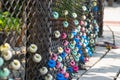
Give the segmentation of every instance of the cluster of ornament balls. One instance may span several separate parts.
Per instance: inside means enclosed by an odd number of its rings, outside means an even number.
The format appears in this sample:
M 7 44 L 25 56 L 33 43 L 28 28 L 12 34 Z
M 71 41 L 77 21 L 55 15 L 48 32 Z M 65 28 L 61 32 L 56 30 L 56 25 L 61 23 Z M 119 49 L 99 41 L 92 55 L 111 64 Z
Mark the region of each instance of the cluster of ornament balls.
M 12 73 L 11 70 L 13 70 L 18 71 L 21 67 L 21 61 L 20 63 L 19 59 L 16 59 L 13 57 L 19 54 L 19 52 L 17 52 L 9 45 L 11 44 L 5 43 L 1 45 L 0 48 L 0 79 L 4 79 L 13 80 L 12 78 L 8 78 L 11 73 Z M 26 49 L 25 48 L 21 51 L 23 55 L 24 54 L 26 53 Z M 9 61 L 9 65 L 8 63 Z
M 62 34 L 58 31 L 60 30 L 56 30 L 54 33 L 55 38 L 60 38 L 60 36 L 63 41 L 63 46 L 67 46 L 63 49 L 62 47 L 58 47 L 57 50 L 58 51 L 56 55 L 56 53 L 52 53 L 51 51 L 50 58 L 47 63 L 47 67 L 45 66 L 39 69 L 40 74 L 42 75 L 46 75 L 44 79 L 47 80 L 52 80 L 54 78 L 52 74 L 49 73 L 49 68 L 56 68 L 56 69 L 58 73 L 56 74 L 55 75 L 55 79 L 58 80 L 68 80 L 71 74 L 75 72 L 78 72 L 79 69 L 77 65 L 76 64 L 77 61 L 78 63 L 80 55 L 77 51 L 80 49 L 77 46 L 75 50 L 74 51 L 75 45 L 80 41 L 76 38 L 73 38 L 77 35 L 77 31 L 75 30 L 73 30 L 69 36 L 65 33 L 62 33 Z M 33 44 L 31 44 L 28 48 L 28 50 L 29 52 L 34 54 L 33 57 L 33 61 L 37 63 L 40 63 L 41 59 L 42 61 L 42 56 L 40 54 L 36 53 L 38 49 L 37 45 Z M 62 62 L 64 58 L 65 59 L 67 56 L 67 55 L 71 54 L 71 52 L 73 56 L 74 54 L 75 62 L 74 59 L 69 62 L 69 64 L 71 66 L 67 67 L 69 65 L 64 65 Z M 75 20 L 72 22 L 76 25 L 75 26 L 79 25 L 79 21 L 75 18 L 77 18 L 77 14 L 76 13 L 72 13 L 72 16 Z M 53 12 L 52 14 L 55 19 L 58 19 L 59 18 L 59 14 L 57 12 Z M 67 28 L 69 25 L 70 24 L 66 21 L 63 21 L 63 26 Z M 72 41 L 69 42 L 69 40 L 68 42 L 66 38 L 69 37 Z M 65 9 L 65 15 L 69 14 L 68 13 L 67 9 L 66 11 Z M 67 47 L 68 46 L 70 47 Z
M 47 64 L 48 66 L 47 67 L 45 66 L 39 69 L 38 71 L 39 71 L 41 75 L 45 75 L 44 80 L 53 80 L 54 79 L 53 74 L 52 76 L 49 72 L 49 68 L 53 68 L 56 67 L 57 69 L 60 68 L 59 71 L 61 73 L 56 74 L 56 80 L 67 80 L 69 76 L 69 74 L 70 73 L 66 72 L 67 67 L 65 66 L 61 63 L 62 59 L 62 57 L 60 57 L 63 56 L 65 57 L 65 54 L 60 54 L 62 55 L 60 56 L 57 55 L 58 54 L 51 54 L 50 59 L 51 60 L 48 60 Z M 33 56 L 32 60 L 36 63 L 40 63 L 42 59 L 43 59 L 41 55 L 37 53 L 38 48 L 36 44 L 31 44 L 28 48 L 27 50 L 28 52 L 33 54 Z M 59 53 L 63 52 L 63 50 L 60 46 L 58 49 Z M 71 60 L 71 65 L 74 65 L 75 63 L 76 62 L 72 62 Z M 74 66 L 74 70 L 78 71 L 75 69 L 77 69 L 76 66 Z
M 64 80 L 69 79 L 69 78 L 71 74 L 71 73 L 78 72 L 79 68 L 76 64 L 76 62 L 79 62 L 80 58 L 84 63 L 84 61 L 88 61 L 88 57 L 85 57 L 84 59 L 83 53 L 81 49 L 81 47 L 85 47 L 84 48 L 86 47 L 85 51 L 88 52 L 90 52 L 89 55 L 92 56 L 92 53 L 89 47 L 87 47 L 89 43 L 87 37 L 85 33 L 85 27 L 81 27 L 80 25 L 84 25 L 84 21 L 80 21 L 80 22 L 75 18 L 77 18 L 77 14 L 76 13 L 72 13 L 72 17 L 74 18 L 73 22 L 76 27 L 76 29 L 73 29 L 70 34 L 66 35 L 68 34 L 64 32 L 62 33 L 61 34 L 59 30 L 54 31 L 54 34 L 55 38 L 61 38 L 63 41 L 63 46 L 66 48 L 58 47 L 57 50 L 58 51 L 56 55 L 56 53 L 52 53 L 50 57 L 50 60 L 48 62 L 48 67 L 51 68 L 57 68 L 58 72 L 56 75 L 56 80 Z M 64 59 L 70 54 L 72 54 L 74 58 L 73 57 L 73 61 L 72 59 L 67 66 L 68 66 L 70 67 L 66 67 L 66 65 L 62 64 L 63 59 Z M 54 19 L 58 19 L 59 17 L 59 16 L 58 12 L 54 11 L 52 14 Z M 65 28 L 68 28 L 69 24 L 68 21 L 63 21 L 63 23 L 62 23 Z M 68 15 L 68 11 L 66 10 L 64 11 L 63 11 L 65 16 Z M 82 7 L 85 12 L 88 9 L 84 6 Z M 86 18 L 86 17 L 84 14 L 82 17 L 82 20 L 85 20 Z M 68 40 L 67 42 L 67 38 L 71 39 L 70 43 Z M 80 32 L 84 32 L 82 34 L 78 33 Z M 92 42 L 94 43 L 91 39 L 91 44 Z M 82 40 L 79 39 L 83 38 L 82 39 Z
M 37 52 L 38 48 L 36 44 L 31 44 L 27 49 L 28 52 L 32 54 L 33 54 L 32 60 L 36 63 L 40 63 L 42 59 L 42 56 L 38 53 Z M 45 80 L 53 80 L 53 76 L 52 75 L 48 73 L 48 68 L 45 66 L 41 68 L 37 71 L 39 71 L 41 75 L 46 75 L 44 79 Z

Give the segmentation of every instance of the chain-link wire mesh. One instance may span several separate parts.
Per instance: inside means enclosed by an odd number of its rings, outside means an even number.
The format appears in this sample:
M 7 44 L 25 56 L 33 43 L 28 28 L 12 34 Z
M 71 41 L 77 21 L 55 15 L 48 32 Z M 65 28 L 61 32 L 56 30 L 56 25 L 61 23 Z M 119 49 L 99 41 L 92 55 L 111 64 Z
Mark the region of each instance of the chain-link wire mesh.
M 81 69 L 81 65 L 85 65 L 85 58 L 87 62 L 87 59 L 90 55 L 91 57 L 94 50 L 95 42 L 94 40 L 96 39 L 98 30 L 97 22 L 95 22 L 97 15 L 96 11 L 99 11 L 95 8 L 94 10 L 94 7 L 98 5 L 93 6 L 93 2 L 97 1 L 87 0 L 45 0 L 12 0 L 0 0 L 0 10 L 1 8 L 0 17 L 0 32 L 1 30 L 0 37 L 0 43 L 1 47 L 6 45 L 5 42 L 9 43 L 12 48 L 10 51 L 15 51 L 15 53 L 11 59 L 9 60 L 5 60 L 4 64 L 0 68 L 0 78 L 3 79 L 7 77 L 9 79 L 18 80 L 63 80 L 72 79 L 76 72 Z M 11 62 L 16 59 L 21 63 L 21 65 L 20 69 L 15 70 L 11 68 Z M 10 74 L 5 77 L 1 76 L 3 71 L 6 66 L 10 71 Z M 1 48 L 1 52 L 0 56 L 1 58 L 5 58 L 3 55 L 3 48 Z M 26 46 L 27 48 L 27 53 L 25 53 L 26 51 Z M 35 46 L 31 47 L 31 44 Z M 75 62 L 73 66 L 71 65 Z M 37 51 L 33 50 L 37 49 Z M 34 52 L 30 52 L 30 50 L 32 51 Z M 57 34 L 55 33 L 58 32 Z M 64 44 L 66 43 L 67 45 Z M 39 59 L 41 58 L 42 60 Z
M 26 13 L 25 15 L 25 10 L 26 0 L 0 0 L 0 46 L 1 44 L 0 49 L 0 57 L 1 61 L 0 63 L 3 65 L 0 65 L 0 80 L 5 80 L 3 79 L 12 80 L 24 80 L 25 74 L 25 60 L 26 46 L 25 48 L 26 44 L 26 30 L 25 17 Z
M 38 0 L 39 1 L 34 1 L 34 2 L 31 0 L 30 1 L 30 2 L 28 6 L 31 7 L 28 10 L 28 14 L 31 14 L 26 16 L 28 16 L 28 26 L 27 35 L 28 33 L 27 42 L 28 47 L 27 45 L 28 48 L 31 44 L 36 44 L 38 47 L 38 49 L 36 53 L 40 54 L 42 57 L 42 61 L 39 63 L 34 62 L 33 60 L 33 56 L 34 54 L 27 53 L 27 55 L 26 62 L 27 60 L 26 67 L 26 79 L 29 80 L 44 80 L 44 76 L 40 74 L 39 69 L 43 67 L 43 66 L 47 66 L 47 64 L 46 64 L 49 58 L 48 55 L 49 57 L 49 52 L 50 42 L 49 37 L 50 39 L 50 31 L 49 29 L 50 25 L 49 27 L 50 23 L 48 21 L 49 14 L 50 2 L 49 0 L 40 1 Z
M 78 72 L 77 71 L 71 72 L 70 73 L 68 69 L 74 68 L 70 66 L 70 64 L 72 60 L 75 61 L 75 65 L 80 68 L 82 66 L 79 64 L 84 64 L 83 60 L 80 62 L 78 58 L 80 57 L 75 58 L 77 57 L 71 53 L 70 54 L 66 54 L 65 49 L 70 48 L 71 48 L 70 45 L 65 46 L 63 45 L 66 40 L 69 41 L 69 45 L 73 41 L 77 39 L 79 39 L 78 43 L 82 42 L 82 40 L 81 40 L 84 34 L 85 33 L 86 33 L 87 38 L 85 39 L 91 40 L 92 38 L 91 34 L 95 34 L 94 28 L 93 21 L 96 18 L 92 17 L 94 16 L 93 11 L 92 12 L 94 6 L 92 1 L 76 0 L 75 1 L 69 0 L 63 0 L 49 1 L 45 0 L 47 1 L 39 1 L 35 2 L 34 9 L 32 5 L 31 10 L 35 10 L 34 11 L 30 17 L 32 17 L 30 19 L 32 22 L 32 25 L 30 21 L 30 23 L 28 31 L 28 47 L 32 44 L 36 44 L 38 48 L 37 52 L 33 54 L 29 52 L 30 53 L 27 53 L 26 75 L 26 79 L 35 80 L 46 80 L 52 76 L 53 80 L 59 80 L 58 78 L 60 77 L 64 77 L 62 75 L 66 76 L 68 72 L 69 76 L 69 78 L 65 77 L 60 80 L 62 80 L 66 79 L 70 79 L 74 76 L 74 72 Z M 76 45 L 81 47 L 77 53 L 77 56 L 83 56 L 79 58 L 81 59 L 89 56 L 88 53 L 85 52 L 86 47 L 85 47 L 82 45 Z M 85 28 L 89 32 L 83 32 L 81 36 L 81 32 L 79 32 L 72 38 L 68 37 L 73 31 L 73 34 L 76 29 L 76 28 L 80 29 L 80 27 Z M 34 60 L 33 62 L 33 57 L 36 53 L 40 54 L 42 57 L 42 61 L 38 63 L 37 64 Z M 56 38 L 55 33 L 56 31 L 60 32 L 60 34 L 61 36 L 64 32 L 67 36 L 67 38 L 62 39 L 60 35 L 59 38 Z M 94 43 L 90 44 L 88 44 L 87 48 L 89 47 L 94 49 Z M 66 28 L 63 24 L 64 21 L 67 21 L 69 26 Z M 81 21 L 88 23 L 87 25 L 82 25 L 84 24 L 78 25 L 80 22 Z M 72 13 L 76 13 L 77 14 L 77 18 L 73 18 L 72 15 Z M 83 11 L 82 6 L 86 6 L 87 7 L 87 11 Z M 68 15 L 66 16 L 63 14 L 66 9 L 68 11 Z M 43 70 L 44 72 L 46 67 L 48 71 L 48 72 L 45 73 L 40 71 Z M 63 51 L 62 53 L 58 52 L 60 47 Z M 76 25 L 75 26 L 74 20 L 78 21 L 78 24 Z M 66 68 L 65 73 L 61 71 L 64 69 Z M 87 19 L 84 20 L 83 17 L 85 15 Z M 96 39 L 95 38 L 96 35 L 98 34 L 94 35 L 93 39 Z M 75 50 L 73 49 L 71 49 L 71 52 Z M 60 66 L 58 69 L 58 65 L 60 64 Z M 32 21 L 32 19 L 36 19 L 34 20 Z M 89 50 L 92 51 L 94 50 Z M 44 69 L 42 68 L 45 67 Z M 81 50 L 81 54 L 80 52 Z

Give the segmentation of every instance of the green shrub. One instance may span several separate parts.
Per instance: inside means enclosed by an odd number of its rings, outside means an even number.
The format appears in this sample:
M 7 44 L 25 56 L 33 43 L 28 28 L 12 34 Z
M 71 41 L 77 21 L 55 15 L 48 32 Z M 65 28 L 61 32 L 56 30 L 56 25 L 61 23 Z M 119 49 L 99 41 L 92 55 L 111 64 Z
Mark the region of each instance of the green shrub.
M 21 28 L 21 26 L 20 28 L 21 23 L 19 18 L 12 17 L 9 15 L 12 15 L 8 12 L 7 11 L 3 12 L 0 12 L 0 31 L 4 31 L 8 32 L 12 30 L 13 31 L 15 31 L 20 32 Z

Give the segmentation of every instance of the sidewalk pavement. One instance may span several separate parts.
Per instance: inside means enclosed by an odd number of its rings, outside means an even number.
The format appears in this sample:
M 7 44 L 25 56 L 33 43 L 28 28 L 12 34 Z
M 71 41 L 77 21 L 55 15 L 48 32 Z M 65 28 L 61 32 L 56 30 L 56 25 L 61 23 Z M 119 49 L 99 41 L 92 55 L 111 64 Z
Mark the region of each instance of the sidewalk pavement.
M 114 2 L 113 7 L 109 7 L 105 5 L 104 12 L 104 19 L 103 20 L 105 25 L 118 26 L 120 26 L 120 4 L 115 3 Z
M 113 7 L 109 7 L 105 5 L 104 12 L 104 20 L 102 21 L 120 21 L 120 4 L 115 3 L 114 2 Z
M 118 80 L 120 80 L 120 74 L 117 79 Z

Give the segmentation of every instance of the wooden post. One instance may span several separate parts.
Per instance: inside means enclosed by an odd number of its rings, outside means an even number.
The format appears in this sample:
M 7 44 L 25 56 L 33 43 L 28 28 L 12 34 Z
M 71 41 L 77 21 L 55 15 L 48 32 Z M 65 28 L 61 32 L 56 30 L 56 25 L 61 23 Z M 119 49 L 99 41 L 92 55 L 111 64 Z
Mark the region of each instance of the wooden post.
M 99 16 L 98 20 L 99 24 L 98 22 L 99 27 L 99 31 L 98 36 L 101 37 L 103 36 L 103 18 L 104 12 L 103 1 L 99 0 L 99 6 L 98 4 L 99 8 Z

